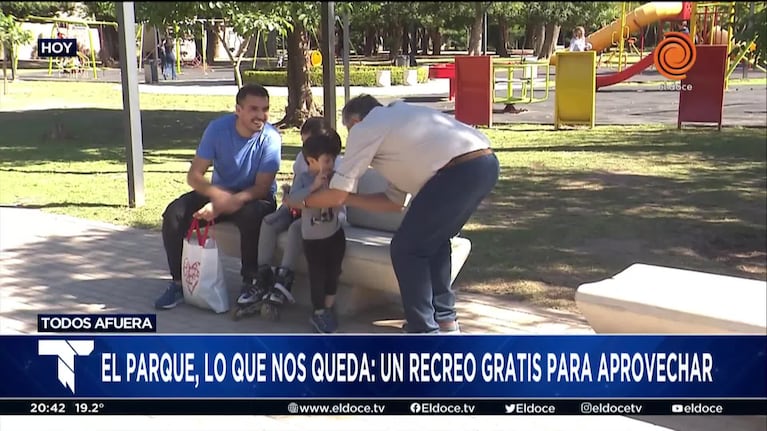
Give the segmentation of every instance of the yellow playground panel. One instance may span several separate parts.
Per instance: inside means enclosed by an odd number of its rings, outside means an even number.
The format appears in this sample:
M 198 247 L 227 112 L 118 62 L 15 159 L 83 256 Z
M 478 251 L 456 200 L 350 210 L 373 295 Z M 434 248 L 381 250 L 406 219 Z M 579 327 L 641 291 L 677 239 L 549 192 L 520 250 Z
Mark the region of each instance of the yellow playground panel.
M 559 54 L 558 69 L 567 73 L 557 73 L 555 77 L 555 111 L 554 115 L 555 129 L 559 129 L 563 125 L 586 125 L 593 128 L 595 124 L 596 76 L 596 51 L 586 51 L 584 52 L 563 52 Z
M 493 103 L 500 104 L 526 104 L 542 102 L 548 99 L 550 88 L 550 66 L 548 60 L 528 60 L 523 58 L 522 60 L 498 61 L 493 62 L 493 85 L 492 89 Z M 496 91 L 499 83 L 506 83 L 506 95 L 498 97 Z M 497 77 L 498 71 L 505 71 L 502 78 Z M 539 68 L 545 69 L 541 74 Z

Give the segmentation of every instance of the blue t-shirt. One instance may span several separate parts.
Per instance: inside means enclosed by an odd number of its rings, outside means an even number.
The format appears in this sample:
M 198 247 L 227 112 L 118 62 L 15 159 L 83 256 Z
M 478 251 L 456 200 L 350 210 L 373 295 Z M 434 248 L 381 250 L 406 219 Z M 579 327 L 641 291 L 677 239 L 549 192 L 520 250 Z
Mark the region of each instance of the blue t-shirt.
M 281 157 L 281 136 L 276 128 L 270 124 L 265 124 L 262 130 L 249 138 L 244 138 L 239 135 L 235 127 L 236 118 L 235 114 L 228 114 L 210 122 L 208 126 L 204 132 L 196 153 L 198 157 L 212 161 L 213 167 L 212 184 L 219 186 L 233 192 L 238 192 L 254 185 L 256 174 L 261 173 L 277 173 L 280 167 Z M 276 179 L 271 186 L 271 193 L 275 194 L 277 190 Z

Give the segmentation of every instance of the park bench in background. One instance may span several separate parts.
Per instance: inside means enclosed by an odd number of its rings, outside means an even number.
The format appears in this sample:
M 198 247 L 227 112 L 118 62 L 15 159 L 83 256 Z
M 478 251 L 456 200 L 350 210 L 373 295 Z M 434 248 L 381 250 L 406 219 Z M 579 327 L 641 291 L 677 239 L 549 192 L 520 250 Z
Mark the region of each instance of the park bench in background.
M 404 214 L 396 213 L 372 213 L 352 207 L 347 207 L 347 224 L 344 228 L 347 240 L 347 245 L 336 303 L 336 312 L 341 315 L 353 315 L 373 307 L 400 304 L 399 286 L 392 267 L 389 249 L 390 242 L 394 232 L 400 224 Z M 215 233 L 220 249 L 226 256 L 240 257 L 240 242 L 238 228 L 232 222 L 216 223 Z M 451 282 L 454 281 L 467 259 L 471 249 L 471 243 L 467 238 L 457 237 L 452 239 L 452 261 Z M 306 271 L 306 263 L 302 254 L 297 265 L 293 292 L 299 306 L 311 304 Z M 383 192 L 388 186 L 387 181 L 374 170 L 369 169 L 359 182 L 358 192 L 362 194 Z M 278 249 L 276 253 L 274 265 L 278 263 L 287 240 L 287 233 L 283 232 L 278 239 Z
M 642 264 L 635 264 L 613 277 L 599 282 L 583 284 L 577 290 L 575 297 L 577 305 L 596 333 L 673 334 L 767 334 L 767 284 L 763 281 Z

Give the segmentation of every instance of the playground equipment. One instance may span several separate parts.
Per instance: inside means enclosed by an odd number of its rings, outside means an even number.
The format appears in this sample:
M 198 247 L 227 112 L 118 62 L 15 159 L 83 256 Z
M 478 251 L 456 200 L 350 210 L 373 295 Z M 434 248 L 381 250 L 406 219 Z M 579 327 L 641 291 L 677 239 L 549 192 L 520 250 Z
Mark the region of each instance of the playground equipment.
M 666 32 L 665 27 L 668 22 L 671 26 L 670 31 L 675 31 L 674 27 L 677 23 L 690 21 L 689 32 L 694 45 L 726 45 L 729 60 L 726 76 L 727 81 L 740 62 L 754 49 L 755 39 L 741 44 L 733 40 L 733 33 L 735 14 L 735 2 L 711 2 L 707 3 L 685 2 L 651 2 L 639 6 L 629 13 L 625 14 L 626 2 L 623 6 L 624 10 L 620 17 L 607 26 L 586 37 L 593 50 L 599 52 L 614 45 L 618 45 L 618 72 L 614 74 L 603 74 L 596 77 L 597 89 L 622 82 L 639 73 L 653 64 L 654 52 L 640 58 L 639 62 L 629 66 L 624 62 L 624 42 L 631 41 L 631 34 L 657 22 L 662 34 Z M 557 65 L 558 51 L 550 60 L 550 65 Z M 634 49 L 631 42 L 628 49 Z
M 97 26 L 100 28 L 106 25 L 117 27 L 117 23 L 111 22 L 93 21 L 69 18 L 51 18 L 30 16 L 25 19 L 30 22 L 54 23 L 51 34 L 52 39 L 56 37 L 59 24 L 65 24 L 64 30 L 68 33 L 73 33 L 84 29 L 87 34 L 89 45 L 89 56 L 84 55 L 78 51 L 78 62 L 82 63 L 80 66 L 85 69 L 92 68 L 94 80 L 98 78 L 97 65 L 95 55 L 95 47 L 92 33 L 90 30 L 91 26 Z M 52 57 L 49 59 L 48 76 L 52 75 L 54 61 Z M 60 67 L 66 68 L 66 65 L 60 65 Z
M 490 60 L 491 73 L 490 78 L 486 83 L 492 103 L 508 105 L 519 104 L 528 104 L 542 102 L 548 99 L 551 88 L 551 73 L 550 66 L 546 60 L 540 61 L 523 57 L 518 60 Z M 456 75 L 456 63 L 447 63 L 429 66 L 429 79 L 449 79 L 450 85 L 448 100 L 456 99 L 456 109 L 460 110 L 457 96 L 458 88 L 458 79 Z M 505 95 L 497 97 L 498 84 L 506 84 Z M 498 78 L 498 71 L 505 71 L 502 77 Z M 489 120 L 481 120 L 483 124 Z M 462 57 L 456 57 L 456 61 Z M 543 72 L 538 71 L 543 68 Z
M 536 59 L 527 59 L 523 56 L 522 59 L 517 61 L 513 60 L 493 63 L 493 80 L 492 85 L 493 103 L 509 105 L 514 104 L 526 104 L 542 102 L 548 99 L 550 88 L 550 66 L 547 60 L 539 61 Z M 506 83 L 506 93 L 504 97 L 496 97 L 496 86 L 500 83 Z M 543 85 L 543 97 L 536 97 L 536 85 Z M 505 70 L 505 78 L 497 79 L 496 70 Z M 519 96 L 515 95 L 515 86 L 519 87 Z M 545 69 L 543 75 L 539 74 L 539 68 Z M 520 73 L 515 75 L 515 71 Z
M 561 54 L 559 68 L 568 72 L 556 74 L 555 111 L 554 115 L 555 121 L 555 129 L 559 130 L 562 125 L 586 125 L 593 128 L 595 123 L 596 82 L 595 78 L 596 68 L 596 52 L 592 51 L 583 52 L 565 52 Z

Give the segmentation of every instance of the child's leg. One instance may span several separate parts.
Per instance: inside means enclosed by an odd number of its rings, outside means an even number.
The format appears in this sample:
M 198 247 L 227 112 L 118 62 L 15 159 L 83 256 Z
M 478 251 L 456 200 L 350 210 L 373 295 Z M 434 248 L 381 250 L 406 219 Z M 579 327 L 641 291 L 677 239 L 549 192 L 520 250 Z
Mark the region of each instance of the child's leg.
M 325 297 L 324 301 L 326 309 L 334 307 L 343 260 L 345 255 L 346 245 L 345 232 L 340 228 L 336 233 L 326 240 L 325 245 L 326 261 L 325 284 Z
M 274 252 L 277 244 L 277 238 L 280 233 L 287 229 L 291 220 L 287 207 L 280 207 L 278 210 L 264 217 L 261 226 L 258 248 L 258 262 L 259 266 L 264 265 L 271 265 L 274 256 Z
M 325 250 L 323 246 L 324 240 L 303 240 L 303 246 L 307 262 L 308 276 L 310 287 L 313 310 L 315 311 L 324 309 L 324 299 L 325 295 L 324 284 L 326 279 L 325 270 Z
M 294 220 L 288 228 L 288 241 L 282 257 L 281 266 L 282 268 L 286 268 L 292 271 L 295 270 L 296 261 L 302 250 L 303 243 L 301 229 L 301 219 Z

